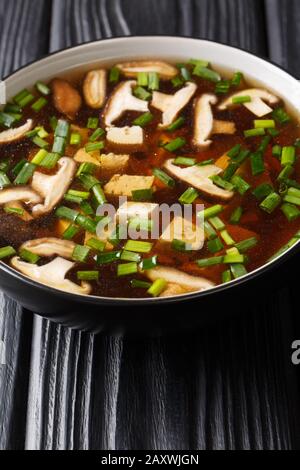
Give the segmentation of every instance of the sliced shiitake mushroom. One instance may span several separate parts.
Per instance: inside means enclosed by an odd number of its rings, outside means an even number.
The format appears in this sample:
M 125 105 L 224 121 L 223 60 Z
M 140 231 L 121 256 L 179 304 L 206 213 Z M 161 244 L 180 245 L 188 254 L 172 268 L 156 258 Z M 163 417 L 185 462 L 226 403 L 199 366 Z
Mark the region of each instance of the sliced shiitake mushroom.
M 71 119 L 74 119 L 77 113 L 80 109 L 82 105 L 82 99 L 77 89 L 66 80 L 57 78 L 56 78 L 51 81 L 51 86 L 53 94 L 53 101 L 54 105 L 57 110 Z

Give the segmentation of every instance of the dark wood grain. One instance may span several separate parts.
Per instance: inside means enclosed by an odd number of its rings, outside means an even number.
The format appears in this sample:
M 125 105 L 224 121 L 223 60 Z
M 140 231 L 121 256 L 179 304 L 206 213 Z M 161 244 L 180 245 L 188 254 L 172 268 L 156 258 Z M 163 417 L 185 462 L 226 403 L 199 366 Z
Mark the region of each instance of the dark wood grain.
M 20 386 L 19 398 L 0 400 L 1 447 L 40 449 L 286 449 L 295 447 L 298 413 L 294 371 L 290 364 L 291 313 L 292 308 L 290 291 L 282 291 L 260 301 L 257 311 L 245 311 L 242 318 L 197 331 L 165 338 L 132 340 L 126 337 L 93 336 L 72 331 L 36 317 L 31 334 L 30 316 L 21 315 L 19 307 L 5 299 L 1 313 L 12 352 L 3 380 L 15 391 Z M 258 54 L 267 55 L 269 50 L 274 59 L 283 62 L 278 51 L 284 51 L 286 36 L 283 30 L 276 49 L 271 43 L 273 36 L 266 24 L 272 14 L 269 3 L 258 0 L 86 0 L 53 0 L 51 10 L 48 2 L 35 0 L 37 11 L 28 7 L 34 2 L 13 0 L 24 13 L 20 25 L 3 25 L 14 15 L 10 10 L 3 14 L 7 2 L 0 0 L 3 41 L 0 46 L 3 67 L 6 71 L 46 52 L 98 38 L 134 34 L 177 34 L 215 39 L 248 49 Z M 19 43 L 28 44 L 29 30 L 35 41 L 27 56 Z M 13 47 L 10 34 L 17 30 L 18 34 Z M 1 398 L 8 389 L 0 384 Z M 13 57 L 6 58 L 6 47 L 12 52 Z M 26 363 L 22 370 L 20 357 Z M 29 346 L 32 334 L 32 353 Z M 28 394 L 25 389 L 29 380 Z M 12 418 L 17 418 L 11 426 Z

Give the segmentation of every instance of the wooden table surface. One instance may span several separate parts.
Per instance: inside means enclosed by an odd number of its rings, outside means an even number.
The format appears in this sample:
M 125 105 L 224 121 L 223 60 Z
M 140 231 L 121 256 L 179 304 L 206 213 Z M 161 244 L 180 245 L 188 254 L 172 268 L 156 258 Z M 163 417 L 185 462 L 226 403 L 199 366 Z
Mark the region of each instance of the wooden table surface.
M 243 312 L 239 318 L 207 328 L 164 338 L 134 340 L 124 337 L 95 336 L 70 330 L 53 324 L 24 309 L 0 293 L 0 338 L 6 345 L 6 365 L 0 366 L 0 449 L 218 449 L 284 449 L 299 448 L 300 396 L 297 384 L 297 368 L 291 364 L 291 342 L 296 338 L 296 325 L 299 320 L 299 309 L 297 305 L 297 286 L 286 288 L 259 299 L 256 311 Z M 213 39 L 241 47 L 270 58 L 300 77 L 300 1 L 294 0 L 0 0 L 0 73 L 2 77 L 21 66 L 52 51 L 94 39 L 124 35 L 157 34 L 183 35 Z

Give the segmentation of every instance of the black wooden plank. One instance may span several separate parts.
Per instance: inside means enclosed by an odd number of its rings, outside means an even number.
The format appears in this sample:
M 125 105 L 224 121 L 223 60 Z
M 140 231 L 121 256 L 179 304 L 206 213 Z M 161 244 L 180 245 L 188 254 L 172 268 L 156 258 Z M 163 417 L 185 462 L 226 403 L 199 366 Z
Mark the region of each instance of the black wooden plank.
M 6 353 L 6 365 L 0 365 L 0 449 L 20 448 L 24 447 L 24 442 L 27 405 L 27 395 L 32 326 L 32 314 L 26 311 L 1 293 L 0 304 L 0 340 L 4 341 Z M 37 0 L 15 0 L 11 2 L 0 0 L 0 76 L 3 77 L 12 71 L 47 52 L 48 44 L 47 11 L 49 11 L 49 1 L 41 2 Z

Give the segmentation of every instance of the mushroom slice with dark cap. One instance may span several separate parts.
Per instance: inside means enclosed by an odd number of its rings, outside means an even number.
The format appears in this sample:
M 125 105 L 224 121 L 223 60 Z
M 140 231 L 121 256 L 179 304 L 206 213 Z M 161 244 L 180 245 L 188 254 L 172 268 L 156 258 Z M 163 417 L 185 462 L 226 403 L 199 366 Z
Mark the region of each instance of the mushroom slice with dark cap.
M 272 112 L 274 110 L 264 102 L 271 104 L 275 104 L 279 102 L 278 97 L 263 89 L 254 88 L 241 91 L 232 95 L 224 100 L 218 107 L 219 110 L 226 110 L 231 107 L 235 105 L 234 98 L 238 98 L 244 96 L 249 96 L 252 100 L 241 104 L 244 106 L 254 114 L 258 117 L 262 117 Z
M 28 119 L 25 124 L 19 127 L 6 130 L 0 133 L 0 144 L 6 144 L 19 140 L 25 136 L 27 132 L 28 132 L 32 129 L 33 125 L 33 121 L 32 119 Z
M 157 73 L 162 80 L 169 80 L 175 77 L 178 73 L 178 69 L 172 65 L 162 61 L 157 61 L 146 60 L 142 61 L 136 61 L 117 64 L 116 66 L 125 76 L 130 77 L 135 77 L 141 72 L 150 73 L 148 72 L 153 72 Z
M 29 251 L 42 257 L 50 257 L 56 255 L 60 256 L 67 259 L 71 259 L 74 250 L 76 246 L 74 242 L 53 237 L 46 237 L 44 238 L 31 240 L 24 243 L 21 247 L 21 249 L 25 249 Z

